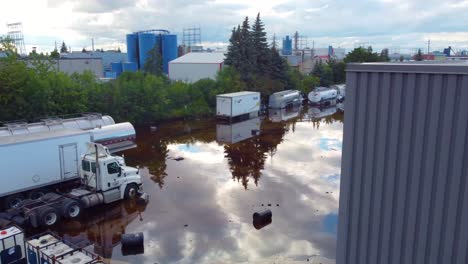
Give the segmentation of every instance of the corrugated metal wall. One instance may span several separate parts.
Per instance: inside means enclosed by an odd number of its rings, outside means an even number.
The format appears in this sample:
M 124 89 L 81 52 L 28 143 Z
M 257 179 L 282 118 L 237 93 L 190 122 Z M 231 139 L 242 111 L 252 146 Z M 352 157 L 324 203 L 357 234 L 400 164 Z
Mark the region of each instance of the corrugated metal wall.
M 347 67 L 347 95 L 345 109 L 344 140 L 341 184 L 339 228 L 337 255 L 337 264 L 396 264 L 437 263 L 468 264 L 468 65 L 354 64 Z

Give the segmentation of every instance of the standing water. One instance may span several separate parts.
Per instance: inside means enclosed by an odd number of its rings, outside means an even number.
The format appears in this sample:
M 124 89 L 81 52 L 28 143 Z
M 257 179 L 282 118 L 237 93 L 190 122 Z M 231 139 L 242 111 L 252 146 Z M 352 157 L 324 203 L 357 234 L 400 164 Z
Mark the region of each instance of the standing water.
M 106 258 L 106 262 L 125 263 L 274 263 L 302 263 L 319 259 L 323 263 L 334 263 L 336 243 L 343 119 L 343 115 L 334 108 L 320 109 L 311 108 L 282 111 L 272 111 L 269 116 L 246 121 L 232 125 L 218 124 L 213 120 L 163 123 L 155 129 L 144 127 L 137 129 L 138 148 L 124 152 L 128 165 L 139 166 L 144 183 L 144 189 L 151 197 L 148 205 L 140 206 L 131 201 L 119 202 L 87 212 L 79 220 L 63 222 L 54 229 L 66 239 L 83 246 Z M 145 239 L 144 253 L 139 255 L 122 256 L 120 242 L 121 234 L 143 232 Z M 270 209 L 272 216 L 271 220 L 254 227 L 252 214 Z

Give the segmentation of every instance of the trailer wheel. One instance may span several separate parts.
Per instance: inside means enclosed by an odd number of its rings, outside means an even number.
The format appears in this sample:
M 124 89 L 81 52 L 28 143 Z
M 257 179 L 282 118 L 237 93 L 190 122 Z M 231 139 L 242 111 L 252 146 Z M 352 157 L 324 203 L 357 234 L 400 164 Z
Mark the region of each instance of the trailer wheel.
M 135 184 L 128 184 L 125 190 L 124 197 L 126 199 L 132 199 L 136 198 L 136 196 L 138 192 L 138 186 Z
M 5 207 L 9 209 L 13 209 L 21 207 L 24 201 L 24 196 L 20 194 L 17 194 L 9 196 L 5 199 Z
M 29 198 L 32 200 L 37 200 L 43 197 L 46 194 L 42 191 L 40 190 L 38 191 L 33 191 L 29 194 Z
M 59 215 L 56 209 L 48 206 L 39 210 L 38 216 L 42 226 L 47 227 L 49 227 L 55 225 L 59 220 Z
M 77 218 L 81 213 L 81 208 L 80 204 L 76 201 L 71 199 L 68 199 L 62 204 L 61 209 L 62 216 L 63 216 L 70 219 Z

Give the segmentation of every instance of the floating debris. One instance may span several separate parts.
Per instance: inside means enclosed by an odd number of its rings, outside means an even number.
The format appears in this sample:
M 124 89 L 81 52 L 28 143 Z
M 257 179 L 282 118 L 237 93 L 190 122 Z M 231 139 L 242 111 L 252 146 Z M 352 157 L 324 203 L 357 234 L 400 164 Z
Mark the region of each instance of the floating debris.
M 258 230 L 263 228 L 263 227 L 267 226 L 272 223 L 272 213 L 270 209 L 259 212 L 255 212 L 253 215 L 253 226 Z
M 121 239 L 122 249 L 121 247 L 122 253 L 122 255 L 126 256 L 127 255 L 134 255 L 143 254 L 144 252 L 144 236 L 142 232 L 134 234 L 122 234 Z

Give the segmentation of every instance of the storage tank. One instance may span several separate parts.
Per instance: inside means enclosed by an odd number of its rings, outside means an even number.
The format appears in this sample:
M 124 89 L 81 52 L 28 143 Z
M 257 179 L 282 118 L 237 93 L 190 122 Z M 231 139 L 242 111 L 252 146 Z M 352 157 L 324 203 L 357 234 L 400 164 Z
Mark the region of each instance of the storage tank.
M 104 72 L 104 77 L 107 78 L 116 79 L 117 77 L 117 73 L 112 71 L 110 72 Z
M 139 54 L 139 69 L 143 68 L 148 57 L 148 52 L 155 46 L 156 42 L 156 38 L 155 34 L 151 33 L 140 33 L 138 34 Z
M 311 104 L 320 104 L 336 100 L 337 96 L 337 90 L 333 88 L 322 87 L 318 87 L 312 91 L 308 94 L 308 98 Z
M 283 43 L 282 54 L 285 55 L 292 55 L 292 39 L 288 36 L 287 35 L 285 39 L 283 39 Z
M 122 73 L 122 63 L 120 62 L 113 62 L 115 63 L 111 63 L 111 72 L 115 72 L 117 77 Z
M 162 49 L 163 67 L 163 71 L 167 74 L 168 74 L 168 70 L 169 62 L 177 58 L 178 53 L 177 40 L 177 35 L 173 35 L 169 34 L 167 35 L 161 35 L 162 37 Z
M 286 90 L 284 91 L 278 92 L 271 95 L 270 94 L 269 101 L 269 107 L 272 108 L 279 109 L 301 104 L 302 102 L 302 98 L 301 93 L 297 90 Z
M 138 35 L 136 34 L 128 34 L 126 35 L 127 47 L 127 51 L 128 61 L 130 62 L 134 62 L 138 64 L 139 59 L 138 52 Z
M 99 143 L 105 146 L 113 153 L 124 150 L 136 147 L 136 133 L 134 128 L 131 123 L 125 122 L 93 129 L 91 131 L 95 143 Z
M 122 71 L 125 72 L 129 71 L 130 72 L 136 72 L 138 69 L 137 63 L 135 62 L 124 62 L 126 63 L 122 63 Z
M 115 122 L 110 116 L 97 114 L 85 114 L 81 117 L 65 119 L 56 118 L 54 119 L 45 119 L 40 122 L 34 123 L 15 123 L 7 124 L 3 127 L 0 127 L 0 137 L 5 136 L 34 133 L 41 132 L 65 129 L 71 129 L 88 130 L 93 129 L 99 127 L 103 127 L 115 124 Z

